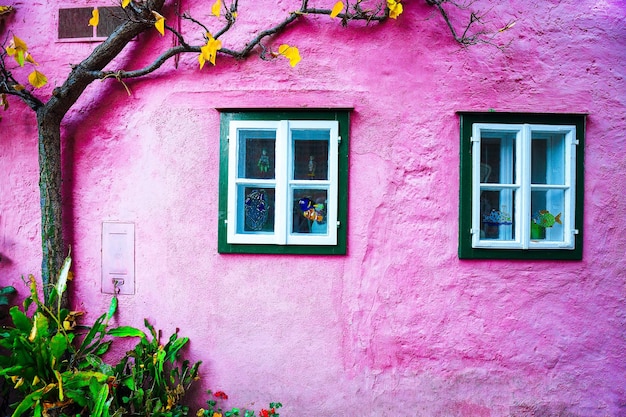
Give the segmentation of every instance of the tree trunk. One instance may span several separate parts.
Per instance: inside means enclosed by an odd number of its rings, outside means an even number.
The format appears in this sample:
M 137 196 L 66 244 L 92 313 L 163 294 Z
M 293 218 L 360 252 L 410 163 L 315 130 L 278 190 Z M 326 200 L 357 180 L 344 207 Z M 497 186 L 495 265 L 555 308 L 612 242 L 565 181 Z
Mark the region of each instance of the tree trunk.
M 63 233 L 62 198 L 61 136 L 60 131 L 61 119 L 50 112 L 45 106 L 37 110 L 38 136 L 38 150 L 40 173 L 39 187 L 40 191 L 42 248 L 43 257 L 42 264 L 42 281 L 45 301 L 47 301 L 52 287 L 56 284 L 57 275 L 67 254 L 68 246 Z M 62 301 L 62 307 L 67 307 L 67 298 Z

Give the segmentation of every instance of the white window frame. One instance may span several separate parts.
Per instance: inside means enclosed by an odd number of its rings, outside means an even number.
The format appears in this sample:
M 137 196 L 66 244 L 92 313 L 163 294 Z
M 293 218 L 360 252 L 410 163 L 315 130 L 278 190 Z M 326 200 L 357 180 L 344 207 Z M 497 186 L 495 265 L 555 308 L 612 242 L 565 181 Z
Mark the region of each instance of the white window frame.
M 504 249 L 575 249 L 575 236 L 578 232 L 575 227 L 576 177 L 576 127 L 571 125 L 509 124 L 487 123 L 474 123 L 472 129 L 472 230 L 472 248 Z M 515 135 L 515 180 L 505 184 L 482 183 L 480 174 L 481 154 L 481 140 L 484 131 L 510 132 Z M 564 184 L 531 184 L 531 148 L 533 132 L 546 132 L 564 135 L 565 156 L 564 165 Z M 515 239 L 482 239 L 480 232 L 480 192 L 487 190 L 503 190 L 508 189 L 515 191 L 512 214 Z M 538 190 L 562 190 L 564 194 L 564 205 L 562 213 L 563 240 L 553 241 L 546 239 L 531 239 L 531 193 Z M 503 166 L 511 172 L 511 161 L 505 161 L 506 157 L 503 157 Z M 502 154 L 511 155 L 510 148 Z
M 229 122 L 228 139 L 229 143 L 228 166 L 227 231 L 227 244 L 310 245 L 337 245 L 338 207 L 338 163 L 339 125 L 337 121 L 329 120 L 286 120 L 274 121 L 234 120 Z M 293 173 L 293 142 L 291 134 L 293 129 L 329 129 L 328 172 L 328 180 L 295 180 Z M 240 154 L 239 131 L 248 129 L 269 130 L 276 130 L 275 155 L 275 175 L 273 179 L 259 179 L 239 178 L 238 158 Z M 239 232 L 240 228 L 238 223 L 244 217 L 237 212 L 243 208 L 237 206 L 237 193 L 239 185 L 245 185 L 274 188 L 275 192 L 274 211 L 274 232 Z M 295 188 L 300 189 L 327 189 L 326 222 L 326 233 L 293 233 L 290 228 L 293 223 L 292 195 Z

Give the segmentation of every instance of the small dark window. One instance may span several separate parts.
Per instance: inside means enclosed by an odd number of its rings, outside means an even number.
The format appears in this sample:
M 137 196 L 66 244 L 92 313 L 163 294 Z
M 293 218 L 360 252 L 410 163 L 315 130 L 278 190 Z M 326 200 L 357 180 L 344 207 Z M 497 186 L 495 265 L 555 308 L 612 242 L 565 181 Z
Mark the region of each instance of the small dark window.
M 58 32 L 58 39 L 68 41 L 68 40 L 77 41 L 102 40 L 109 36 L 119 25 L 122 21 L 124 14 L 122 8 L 118 7 L 98 7 L 99 13 L 99 22 L 98 26 L 94 28 L 88 24 L 92 16 L 93 7 L 80 7 L 78 8 L 65 8 L 59 9 Z

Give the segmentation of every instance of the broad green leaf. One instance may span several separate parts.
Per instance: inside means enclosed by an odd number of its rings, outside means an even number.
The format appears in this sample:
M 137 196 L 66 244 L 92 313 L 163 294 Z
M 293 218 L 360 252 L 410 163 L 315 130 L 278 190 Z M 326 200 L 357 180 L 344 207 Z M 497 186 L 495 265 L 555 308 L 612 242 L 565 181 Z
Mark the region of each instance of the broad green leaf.
M 344 8 L 345 7 L 343 2 L 342 1 L 338 1 L 333 7 L 331 12 L 330 17 L 333 18 L 337 17 L 338 15 Z
M 128 388 L 132 391 L 135 391 L 136 387 L 135 381 L 132 377 L 128 377 L 123 380 L 122 381 L 122 385 L 127 387 Z
M 108 341 L 101 344 L 98 347 L 95 352 L 95 355 L 100 356 L 107 352 L 109 349 L 111 345 L 112 341 Z
M 68 345 L 68 341 L 63 334 L 59 332 L 54 335 L 51 340 L 50 345 L 50 351 L 53 357 L 58 361 L 61 359 L 62 355 L 66 352 Z
M 118 304 L 118 300 L 117 297 L 114 296 L 111 301 L 109 309 L 107 314 L 106 321 L 110 320 L 116 312 Z
M 34 323 L 29 336 L 29 341 L 33 342 L 37 338 L 47 338 L 49 335 L 48 327 L 49 323 L 47 318 L 41 313 L 35 313 Z
M 170 360 L 171 364 L 172 362 L 173 364 L 176 359 L 177 354 L 182 347 L 187 343 L 189 339 L 187 337 L 183 338 L 180 338 L 175 341 L 170 345 L 167 353 L 166 360 Z
M 99 388 L 98 392 L 94 396 L 95 404 L 90 417 L 101 417 L 105 408 L 106 402 L 109 392 L 108 385 L 104 382 Z
M 147 338 L 144 332 L 136 328 L 129 326 L 121 326 L 116 328 L 110 329 L 106 334 L 116 337 L 136 337 Z
M 44 394 L 49 391 L 57 385 L 55 384 L 50 384 L 45 387 L 31 393 L 25 397 L 19 404 L 13 413 L 11 417 L 18 417 L 22 415 L 26 411 L 34 407 L 36 403 L 40 400 L 43 395 Z
M 4 287 L 1 287 L 0 290 L 0 294 L 5 295 L 10 294 L 14 294 L 16 291 L 14 287 L 12 286 L 8 286 Z
M 36 70 L 34 70 L 30 75 L 29 73 L 28 79 L 31 85 L 36 88 L 40 88 L 47 84 L 47 77 L 43 74 L 40 72 Z
M 99 23 L 99 11 L 97 7 L 95 7 L 92 12 L 92 16 L 88 23 L 89 26 L 97 27 Z
M 32 321 L 21 311 L 19 309 L 17 306 L 13 306 L 9 311 L 14 325 L 16 328 L 23 332 L 30 332 L 33 325 Z

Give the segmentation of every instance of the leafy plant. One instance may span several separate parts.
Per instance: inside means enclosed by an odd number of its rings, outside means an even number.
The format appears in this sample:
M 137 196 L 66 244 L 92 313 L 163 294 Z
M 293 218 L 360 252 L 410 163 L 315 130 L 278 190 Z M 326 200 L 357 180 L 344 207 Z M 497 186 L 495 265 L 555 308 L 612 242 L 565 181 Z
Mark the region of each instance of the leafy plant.
M 16 417 L 26 414 L 37 417 L 74 416 L 104 417 L 113 416 L 179 417 L 188 415 L 189 408 L 180 402 L 198 376 L 199 361 L 192 364 L 187 360 L 180 360 L 180 353 L 190 339 L 178 336 L 178 329 L 163 346 L 160 333 L 147 320 L 143 321 L 149 334 L 130 326 L 113 327 L 108 324 L 118 308 L 117 297 L 112 298 L 108 311 L 100 316 L 91 326 L 78 325 L 77 320 L 83 313 L 62 309 L 61 298 L 66 290 L 72 258 L 68 255 L 59 274 L 56 284 L 45 303 L 40 298 L 35 278 L 29 275 L 28 284 L 30 294 L 24 301 L 22 307 L 12 306 L 9 311 L 12 327 L 2 327 L 0 334 L 0 346 L 8 351 L 7 355 L 0 355 L 0 374 L 21 396 L 12 415 Z M 217 401 L 227 400 L 228 396 L 221 391 L 213 394 L 208 402 L 209 408 L 199 410 L 197 416 L 220 417 L 254 417 L 254 410 L 233 408 L 223 413 Z M 115 365 L 107 364 L 103 358 L 115 339 L 122 337 L 136 337 L 140 341 Z M 269 408 L 261 410 L 260 417 L 279 416 L 275 410 L 281 407 L 281 403 L 270 403 Z M 14 288 L 0 292 L 3 295 L 15 292 Z
M 208 390 L 209 400 L 207 400 L 207 409 L 202 408 L 197 411 L 196 416 L 199 417 L 253 417 L 255 414 L 254 410 L 234 407 L 227 411 L 223 411 L 221 403 L 229 398 L 227 394 L 222 391 L 218 391 L 214 393 L 210 390 Z M 279 414 L 275 411 L 283 405 L 278 402 L 271 402 L 268 409 L 261 409 L 259 413 L 259 417 L 279 417 Z
M 179 367 L 177 361 L 180 355 L 180 351 L 188 341 L 188 337 L 179 338 L 177 332 L 171 335 L 166 345 L 160 345 L 161 331 L 157 332 L 146 320 L 145 325 L 150 332 L 151 341 L 143 332 L 139 332 L 140 340 L 133 350 L 127 352 L 115 368 L 119 386 L 115 400 L 114 405 L 126 414 L 137 415 L 172 417 L 185 416 L 188 412 L 188 407 L 179 403 L 182 398 L 194 381 L 198 379 L 198 368 L 202 362 L 197 362 L 190 366 L 190 362 L 185 359 Z M 119 331 L 124 334 L 132 328 L 120 328 L 109 331 L 113 335 L 117 335 Z
M 66 289 L 71 261 L 68 255 L 59 274 L 57 284 L 51 291 L 46 304 L 40 299 L 35 279 L 31 274 L 28 281 L 30 294 L 23 302 L 23 311 L 17 306 L 10 307 L 9 314 L 14 327 L 4 328 L 0 336 L 0 345 L 9 351 L 8 355 L 0 357 L 0 376 L 4 376 L 23 397 L 13 412 L 13 416 L 19 416 L 28 411 L 37 416 L 45 415 L 78 414 L 87 409 L 92 417 L 107 415 L 110 389 L 114 379 L 112 368 L 102 361 L 101 356 L 110 348 L 111 340 L 105 340 L 108 323 L 117 309 L 117 299 L 113 298 L 108 312 L 99 317 L 80 342 L 76 337 L 76 319 L 81 313 L 60 308 L 61 298 Z M 29 316 L 28 309 L 34 305 L 34 311 Z

